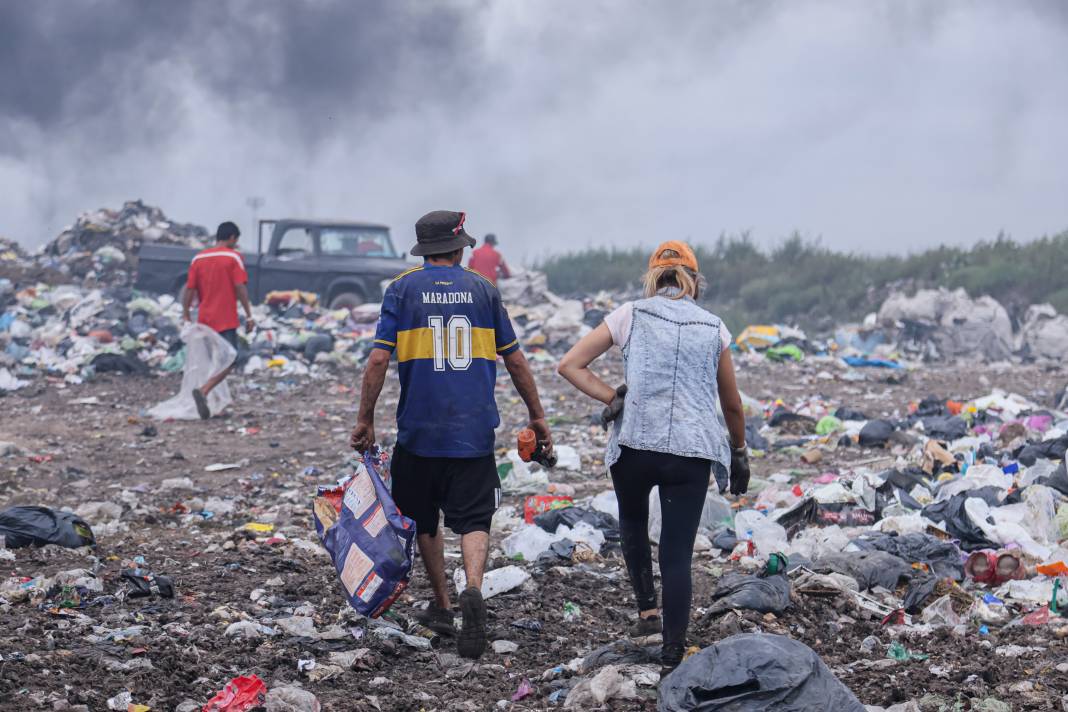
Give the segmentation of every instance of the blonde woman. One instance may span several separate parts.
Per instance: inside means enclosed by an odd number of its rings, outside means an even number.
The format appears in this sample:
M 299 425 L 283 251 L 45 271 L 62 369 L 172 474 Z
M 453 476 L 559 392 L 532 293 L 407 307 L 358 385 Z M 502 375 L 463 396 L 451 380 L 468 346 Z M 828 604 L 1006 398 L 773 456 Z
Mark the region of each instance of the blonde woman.
M 646 298 L 619 307 L 598 327 L 577 343 L 562 360 L 557 371 L 583 393 L 606 404 L 604 424 L 613 422 L 606 457 L 618 499 L 623 553 L 639 609 L 639 619 L 630 634 L 639 637 L 663 631 L 663 664 L 670 669 L 682 660 L 691 604 L 691 566 L 693 546 L 712 471 L 721 491 L 729 487 L 733 495 L 746 492 L 749 478 L 744 416 L 729 350 L 731 335 L 720 319 L 698 305 L 700 279 L 697 258 L 684 242 L 668 241 L 652 254 L 644 281 Z M 663 593 L 662 624 L 654 585 L 648 532 L 648 506 L 650 490 L 658 486 L 663 519 L 659 553 Z M 625 384 L 615 390 L 590 370 L 589 365 L 614 345 L 622 349 L 625 362 Z M 726 432 L 716 411 L 721 404 Z

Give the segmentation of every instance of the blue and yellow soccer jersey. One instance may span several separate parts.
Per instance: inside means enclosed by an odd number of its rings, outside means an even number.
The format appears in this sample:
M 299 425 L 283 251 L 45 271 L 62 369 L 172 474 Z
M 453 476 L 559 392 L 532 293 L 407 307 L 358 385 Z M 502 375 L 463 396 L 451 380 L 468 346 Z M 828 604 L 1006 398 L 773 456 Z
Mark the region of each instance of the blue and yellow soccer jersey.
M 426 265 L 401 274 L 385 291 L 374 347 L 396 352 L 401 388 L 397 417 L 399 443 L 410 452 L 422 457 L 482 457 L 494 451 L 494 430 L 501 424 L 494 396 L 497 355 L 507 355 L 518 349 L 516 335 L 496 289 L 485 277 L 459 266 Z

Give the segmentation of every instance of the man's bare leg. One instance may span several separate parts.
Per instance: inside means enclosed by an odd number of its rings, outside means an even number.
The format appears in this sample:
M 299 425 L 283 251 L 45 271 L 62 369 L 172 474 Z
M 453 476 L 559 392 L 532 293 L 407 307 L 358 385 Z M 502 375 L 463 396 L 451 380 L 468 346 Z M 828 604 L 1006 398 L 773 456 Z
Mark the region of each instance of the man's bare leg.
M 476 531 L 462 535 L 461 545 L 464 567 L 467 578 L 467 587 L 460 595 L 459 602 L 463 625 L 457 641 L 457 650 L 462 657 L 477 659 L 483 654 L 486 644 L 487 613 L 485 603 L 480 590 L 482 585 L 489 545 L 489 536 L 487 532 Z
M 463 563 L 467 581 L 467 586 L 481 589 L 488 555 L 489 543 L 489 533 L 478 531 L 462 535 L 461 546 L 463 557 Z
M 227 367 L 209 379 L 200 389 L 204 396 L 206 396 L 226 378 L 229 376 L 233 369 L 233 364 Z
M 435 605 L 444 610 L 449 610 L 451 606 L 445 569 L 444 552 L 444 536 L 440 527 L 435 536 L 423 534 L 417 536 L 417 541 L 420 553 L 434 593 Z

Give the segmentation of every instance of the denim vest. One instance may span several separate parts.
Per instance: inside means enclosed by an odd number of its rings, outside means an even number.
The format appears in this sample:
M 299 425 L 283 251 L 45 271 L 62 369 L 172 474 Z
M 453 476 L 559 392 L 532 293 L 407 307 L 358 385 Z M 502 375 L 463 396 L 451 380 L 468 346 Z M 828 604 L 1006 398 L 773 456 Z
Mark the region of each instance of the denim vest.
M 730 461 L 729 438 L 718 404 L 718 365 L 722 349 L 719 318 L 699 306 L 690 298 L 670 299 L 673 289 L 634 303 L 632 326 L 629 339 L 622 347 L 628 391 L 622 416 L 616 420 L 607 446 L 606 463 L 609 468 L 620 458 L 620 446 L 711 460 L 718 484 L 724 488 Z

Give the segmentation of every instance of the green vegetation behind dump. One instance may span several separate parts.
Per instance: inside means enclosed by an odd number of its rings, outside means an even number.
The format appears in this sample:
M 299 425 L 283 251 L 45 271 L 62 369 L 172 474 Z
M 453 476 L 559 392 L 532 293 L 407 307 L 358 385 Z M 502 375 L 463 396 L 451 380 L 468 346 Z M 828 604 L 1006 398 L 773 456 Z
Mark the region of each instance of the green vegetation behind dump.
M 694 245 L 708 286 L 702 300 L 725 320 L 733 330 L 755 323 L 789 323 L 816 330 L 830 329 L 837 323 L 860 320 L 868 313 L 876 310 L 890 292 L 942 286 L 952 289 L 963 287 L 972 297 L 988 294 L 1000 301 L 1015 319 L 1020 319 L 1029 304 L 1051 302 L 1061 313 L 1068 313 L 1068 231 L 1022 244 L 1003 236 L 968 249 L 945 246 L 906 256 L 870 256 L 833 251 L 795 234 L 768 251 L 757 247 L 747 235 L 721 237 L 714 246 Z M 593 249 L 552 256 L 535 266 L 547 273 L 550 289 L 562 295 L 579 295 L 603 290 L 637 289 L 652 246 L 629 249 Z

